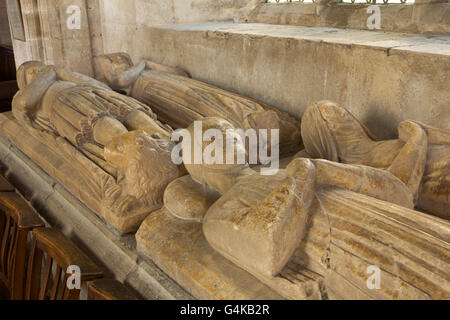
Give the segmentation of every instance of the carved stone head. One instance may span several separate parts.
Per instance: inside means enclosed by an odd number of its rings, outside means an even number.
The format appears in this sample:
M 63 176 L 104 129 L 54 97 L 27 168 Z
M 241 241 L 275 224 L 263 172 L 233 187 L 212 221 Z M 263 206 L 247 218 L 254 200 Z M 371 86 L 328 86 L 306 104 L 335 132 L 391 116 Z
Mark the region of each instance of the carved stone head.
M 108 162 L 118 170 L 118 182 L 122 187 L 125 194 L 133 196 L 149 205 L 153 205 L 157 203 L 162 203 L 163 195 L 165 189 L 169 183 L 180 176 L 181 172 L 179 168 L 171 160 L 171 151 L 173 146 L 170 141 L 154 139 L 142 130 L 134 131 L 115 137 L 105 148 L 105 157 Z
M 122 72 L 128 69 L 134 65 L 130 56 L 126 53 L 113 53 L 111 54 L 107 54 L 99 56 L 98 60 L 101 67 L 102 75 L 103 79 L 109 79 Z
M 235 132 L 235 128 L 227 121 L 223 119 L 210 117 L 212 118 L 206 118 L 201 121 L 201 131 L 199 131 L 200 126 L 197 127 L 193 124 L 187 128 L 191 137 L 191 155 L 190 159 L 183 151 L 183 162 L 188 172 L 195 181 L 203 185 L 207 185 L 214 190 L 222 193 L 234 184 L 234 179 L 239 176 L 244 169 L 248 167 L 245 145 L 242 140 L 236 139 L 231 147 L 227 145 L 227 133 Z M 208 163 L 204 157 L 211 155 L 217 160 L 221 158 L 223 163 L 214 162 Z M 195 150 L 200 150 L 202 158 L 200 163 L 196 163 L 194 156 Z M 219 137 L 212 135 L 208 135 L 208 132 L 215 133 L 221 137 L 221 142 L 217 142 Z M 238 154 L 244 155 L 243 161 L 238 161 Z M 227 155 L 234 160 L 228 164 L 227 160 Z
M 19 89 L 23 89 L 24 88 L 34 80 L 37 75 L 42 69 L 46 67 L 46 66 L 43 62 L 37 61 L 31 61 L 23 63 L 18 69 L 17 72 L 17 78 Z

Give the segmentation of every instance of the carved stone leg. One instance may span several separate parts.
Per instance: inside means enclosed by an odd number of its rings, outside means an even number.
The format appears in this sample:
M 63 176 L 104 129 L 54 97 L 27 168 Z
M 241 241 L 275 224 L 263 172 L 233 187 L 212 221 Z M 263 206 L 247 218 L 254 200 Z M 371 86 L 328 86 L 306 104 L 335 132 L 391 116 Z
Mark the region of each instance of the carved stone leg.
M 450 299 L 450 226 L 449 222 L 418 212 L 344 190 L 329 188 L 316 193 L 321 209 L 312 213 L 309 230 L 296 255 L 298 260 L 304 266 L 325 276 L 326 291 L 329 297 L 335 299 Z M 370 265 L 380 268 L 380 289 L 370 289 L 367 284 L 372 273 L 368 273 Z
M 414 209 L 413 195 L 404 183 L 390 172 L 383 170 L 360 165 L 348 165 L 322 160 L 312 160 L 316 169 L 316 183 L 335 186 L 366 195 L 382 200 L 404 206 L 407 208 Z
M 146 132 L 153 137 L 157 139 L 165 139 L 170 140 L 170 136 L 168 131 L 159 126 L 156 121 L 142 111 L 138 110 L 134 110 L 136 111 L 131 112 L 125 120 L 125 126 L 131 131 L 138 130 L 142 130 Z
M 217 192 L 211 190 L 196 182 L 188 175 L 175 180 L 169 184 L 165 191 L 164 198 L 164 203 L 166 210 L 175 217 L 185 221 L 192 221 L 201 223 L 207 211 L 213 203 L 219 199 L 221 195 Z
M 269 277 L 277 275 L 284 267 L 298 246 L 302 238 L 314 190 L 314 167 L 309 160 L 302 159 L 286 170 L 275 176 L 262 176 L 255 174 L 247 177 L 235 185 L 210 208 L 205 218 L 203 225 L 204 234 L 211 246 L 229 259 L 250 272 Z
M 420 125 L 411 121 L 405 121 L 400 124 L 399 129 L 399 138 L 407 143 L 404 146 L 389 168 L 389 172 L 390 172 L 404 182 L 414 195 L 414 199 L 417 200 L 419 195 L 419 189 L 425 170 L 428 148 L 428 144 L 426 132 L 420 126 Z

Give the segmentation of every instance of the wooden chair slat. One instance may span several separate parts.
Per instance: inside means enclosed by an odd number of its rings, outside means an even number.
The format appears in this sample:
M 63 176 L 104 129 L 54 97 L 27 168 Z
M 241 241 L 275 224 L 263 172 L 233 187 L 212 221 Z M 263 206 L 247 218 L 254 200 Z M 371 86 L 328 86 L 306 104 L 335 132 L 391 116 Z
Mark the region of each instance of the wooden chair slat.
M 13 219 L 20 229 L 26 229 L 30 230 L 34 228 L 41 227 L 45 225 L 41 218 L 34 211 L 26 202 L 23 198 L 21 198 L 18 194 L 9 192 L 0 192 L 0 211 L 2 211 Z
M 64 276 L 64 278 L 62 282 L 62 286 L 59 294 L 58 295 L 58 300 L 65 300 L 64 297 L 66 297 L 67 291 L 69 291 L 67 287 L 67 283 L 69 276 L 69 275 L 65 273 Z
M 53 284 L 50 297 L 50 300 L 56 300 L 56 299 L 58 295 L 58 291 L 61 286 L 61 278 L 62 268 L 58 265 L 56 269 L 55 277 L 53 280 Z
M 26 300 L 36 300 L 39 296 L 40 281 L 42 266 L 43 253 L 37 247 L 36 240 L 33 240 L 32 247 L 29 260 L 27 275 L 26 288 Z
M 1 244 L 3 239 L 3 235 L 5 230 L 7 216 L 3 214 L 2 215 L 0 211 L 0 251 L 1 249 Z
M 82 275 L 82 281 L 92 281 L 103 277 L 103 271 L 82 251 L 69 239 L 63 235 L 60 231 L 50 228 L 35 228 L 32 232 L 33 236 L 36 238 L 39 249 L 47 253 L 50 253 L 53 258 L 64 271 L 70 266 L 77 266 L 81 269 Z
M 98 279 L 103 277 L 103 272 L 70 240 L 63 235 L 60 231 L 49 228 L 37 228 L 32 231 L 34 250 L 36 254 L 40 252 L 45 254 L 48 260 L 44 271 L 44 277 L 37 297 L 41 300 L 49 298 L 53 300 L 58 298 L 64 300 L 75 300 L 79 299 L 80 290 L 77 289 L 69 290 L 66 285 L 69 275 L 64 273 L 64 278 L 61 274 L 66 271 L 69 266 L 76 266 L 80 268 L 81 273 L 80 275 L 82 283 Z M 33 286 L 40 283 L 36 278 L 40 278 L 40 269 L 38 273 L 32 268 L 39 268 L 35 261 L 29 264 L 28 275 L 31 279 L 27 282 L 27 295 L 33 299 L 33 293 L 36 289 Z M 49 264 L 50 260 L 57 265 L 56 275 L 51 274 L 52 268 Z M 50 296 L 47 296 L 49 285 L 53 280 Z M 63 283 L 60 282 L 63 277 Z
M 18 230 L 17 237 L 17 244 L 15 247 L 14 261 L 12 269 L 11 279 L 13 279 L 13 284 L 11 287 L 11 299 L 16 300 L 23 300 L 24 296 L 24 292 L 26 277 L 25 273 L 26 271 L 26 260 L 27 250 L 26 245 L 28 237 L 29 232 L 26 230 Z
M 8 276 L 11 276 L 14 261 L 15 253 L 15 248 L 17 241 L 17 229 L 16 224 L 12 224 L 11 229 L 11 234 L 10 238 L 6 258 L 7 256 L 6 272 L 4 273 Z
M 40 286 L 39 299 L 40 300 L 46 300 L 46 297 L 51 276 L 53 263 L 53 259 L 47 255 L 45 263 L 44 276 Z
M 19 300 L 23 299 L 32 300 L 56 299 L 71 300 L 79 299 L 80 289 L 69 290 L 66 284 L 69 277 L 65 272 L 69 266 L 78 266 L 81 271 L 81 282 L 83 283 L 102 278 L 104 273 L 74 243 L 57 230 L 49 228 L 43 228 L 44 222 L 40 218 L 18 194 L 11 192 L 1 192 L 2 188 L 0 184 L 0 280 L 9 291 L 12 299 Z M 30 231 L 32 235 L 31 247 L 28 251 L 27 240 Z M 56 267 L 56 273 L 53 275 L 54 267 Z M 28 253 L 28 264 L 26 262 Z
M 10 232 L 11 218 L 10 216 L 7 216 L 1 244 L 0 259 L 0 268 L 5 275 L 6 275 L 6 264 L 7 260 L 6 257 L 6 253 L 8 245 Z
M 26 276 L 25 272 L 26 268 L 27 244 L 27 237 L 32 228 L 44 226 L 44 222 L 40 218 L 38 214 L 33 211 L 21 196 L 13 192 L 6 192 L 6 189 L 1 187 L 2 183 L 0 180 L 0 191 L 5 189 L 5 192 L 0 192 L 0 274 L 5 286 L 9 288 L 10 298 L 16 300 L 24 299 Z
M 78 300 L 80 295 L 80 290 L 76 289 L 72 289 L 74 290 L 67 290 L 65 296 L 64 295 L 64 300 Z

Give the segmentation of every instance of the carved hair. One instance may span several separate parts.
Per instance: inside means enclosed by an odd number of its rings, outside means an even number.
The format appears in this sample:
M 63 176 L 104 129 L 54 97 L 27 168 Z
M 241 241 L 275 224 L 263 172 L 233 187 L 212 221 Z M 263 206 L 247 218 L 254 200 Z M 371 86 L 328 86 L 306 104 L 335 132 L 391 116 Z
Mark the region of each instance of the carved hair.
M 147 205 L 162 204 L 164 191 L 168 184 L 179 176 L 179 171 L 176 165 L 172 164 L 170 153 L 166 150 L 144 147 L 136 151 L 134 146 L 126 149 L 133 149 L 133 151 L 124 151 L 130 156 L 126 158 L 125 180 L 127 193 L 146 203 Z
M 102 77 L 106 79 L 108 78 L 108 74 L 111 76 L 115 76 L 122 71 L 124 71 L 129 68 L 133 66 L 133 62 L 129 54 L 125 53 L 115 53 L 111 54 L 100 55 L 99 58 L 100 66 L 101 64 Z
M 173 146 L 171 142 L 163 140 L 158 140 L 141 131 L 127 133 L 126 138 L 114 142 L 115 146 L 107 146 L 109 159 L 114 158 L 114 163 L 118 170 L 122 175 L 118 180 L 123 189 L 121 193 L 133 196 L 144 204 L 150 206 L 162 204 L 164 191 L 168 184 L 180 176 L 180 169 L 171 160 L 171 150 Z

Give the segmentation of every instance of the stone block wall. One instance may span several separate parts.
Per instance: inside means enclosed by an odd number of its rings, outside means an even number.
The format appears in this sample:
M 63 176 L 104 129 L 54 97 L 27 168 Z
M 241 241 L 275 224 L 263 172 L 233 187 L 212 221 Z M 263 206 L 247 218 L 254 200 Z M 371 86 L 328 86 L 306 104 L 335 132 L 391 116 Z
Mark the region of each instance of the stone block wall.
M 187 69 L 193 77 L 269 104 L 300 118 L 309 104 L 325 99 L 333 100 L 346 107 L 371 129 L 378 137 L 383 139 L 396 137 L 398 123 L 407 119 L 420 121 L 450 131 L 450 109 L 448 105 L 450 98 L 450 36 L 431 37 L 377 32 L 323 28 L 312 29 L 294 26 L 279 26 L 264 24 L 220 24 L 186 25 L 152 28 L 142 46 L 142 52 L 156 62 Z
M 376 31 L 351 30 L 346 28 L 361 28 L 361 15 L 367 4 L 350 14 L 352 5 L 334 6 L 340 10 L 333 12 L 327 6 L 319 15 L 314 4 L 261 4 L 259 0 L 154 0 L 67 0 L 22 0 L 22 6 L 27 42 L 13 41 L 17 65 L 28 60 L 40 60 L 92 76 L 99 75 L 96 57 L 105 53 L 128 52 L 136 63 L 147 57 L 159 63 L 186 68 L 195 78 L 273 105 L 299 118 L 310 103 L 323 99 L 333 100 L 348 108 L 381 138 L 395 137 L 397 124 L 404 119 L 418 120 L 445 129 L 450 129 L 449 112 L 450 39 L 448 35 L 419 35 L 420 32 L 433 33 L 441 27 L 448 22 L 448 2 L 419 3 L 415 5 L 385 5 L 391 15 L 397 15 L 399 23 L 387 25 L 386 30 Z M 77 30 L 66 29 L 67 6 L 77 4 L 81 10 L 81 28 Z M 426 21 L 420 30 L 402 23 L 406 21 Z M 387 32 L 402 28 L 408 29 L 408 35 Z M 232 21 L 260 21 L 265 23 L 232 24 Z M 212 26 L 203 22 L 215 21 Z
M 143 43 L 147 41 L 147 34 L 152 26 L 159 25 L 168 25 L 184 23 L 193 23 L 217 21 L 229 21 L 237 17 L 242 9 L 248 9 L 247 6 L 251 9 L 255 8 L 255 0 L 226 0 L 222 1 L 212 0 L 157 0 L 153 1 L 143 0 L 127 0 L 125 5 L 123 0 L 95 0 L 97 1 L 101 19 L 101 28 L 103 51 L 108 52 L 126 51 L 135 59 L 140 58 L 144 53 L 142 50 Z
M 248 15 L 246 22 L 292 25 L 312 27 L 332 27 L 365 30 L 368 30 L 367 21 L 374 11 L 367 13 L 368 8 L 371 4 L 360 3 L 356 4 L 344 3 L 338 3 L 328 0 L 319 1 L 326 4 L 304 3 L 262 3 Z M 416 33 L 439 34 L 450 34 L 450 3 L 446 0 L 415 0 L 415 4 L 389 4 L 385 5 L 381 0 L 377 0 L 377 5 L 380 11 L 381 23 L 381 31 Z
M 6 0 L 0 0 L 0 45 L 4 45 L 11 46 L 12 44 L 9 25 L 8 20 L 6 6 Z

